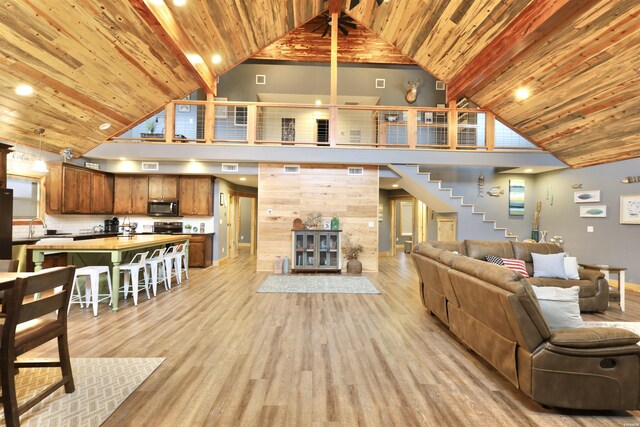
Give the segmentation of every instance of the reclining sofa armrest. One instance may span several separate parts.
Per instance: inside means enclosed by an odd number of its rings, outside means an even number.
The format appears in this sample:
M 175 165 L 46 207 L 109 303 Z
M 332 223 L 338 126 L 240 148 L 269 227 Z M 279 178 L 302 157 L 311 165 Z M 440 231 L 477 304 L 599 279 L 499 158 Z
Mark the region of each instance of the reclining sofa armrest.
M 604 273 L 603 273 L 599 270 L 583 268 L 581 268 L 577 271 L 579 272 L 580 280 L 586 280 L 593 281 L 595 285 L 596 283 L 597 285 L 598 279 L 603 279 L 604 277 Z
M 548 342 L 555 346 L 577 349 L 600 349 L 633 345 L 640 341 L 640 336 L 628 330 L 620 328 L 598 327 L 584 328 L 553 329 Z M 639 351 L 640 347 L 636 346 Z

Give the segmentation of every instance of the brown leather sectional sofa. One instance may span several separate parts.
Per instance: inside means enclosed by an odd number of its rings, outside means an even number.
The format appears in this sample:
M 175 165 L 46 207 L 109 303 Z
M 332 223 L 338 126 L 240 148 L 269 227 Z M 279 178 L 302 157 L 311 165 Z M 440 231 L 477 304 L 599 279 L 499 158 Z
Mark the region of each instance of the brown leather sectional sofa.
M 627 410 L 640 408 L 640 346 L 636 345 L 640 336 L 624 329 L 612 328 L 592 328 L 550 329 L 544 319 L 530 281 L 517 272 L 474 258 L 480 256 L 479 241 L 468 246 L 463 242 L 437 243 L 442 249 L 425 242 L 417 245 L 412 254 L 420 279 L 420 287 L 424 305 L 449 327 L 450 331 L 467 347 L 483 358 L 514 385 L 536 401 L 549 406 L 578 409 Z M 491 242 L 501 247 L 508 254 L 509 242 Z M 524 244 L 528 252 L 539 250 L 538 244 Z M 474 257 L 464 256 L 470 252 Z

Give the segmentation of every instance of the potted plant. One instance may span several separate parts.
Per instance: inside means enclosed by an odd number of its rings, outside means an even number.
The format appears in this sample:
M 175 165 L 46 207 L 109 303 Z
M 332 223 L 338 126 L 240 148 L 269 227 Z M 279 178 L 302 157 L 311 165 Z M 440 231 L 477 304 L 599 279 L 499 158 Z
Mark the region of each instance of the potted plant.
M 352 274 L 362 274 L 362 263 L 358 259 L 359 254 L 364 250 L 363 246 L 357 242 L 354 243 L 352 240 L 352 235 L 348 232 L 345 237 L 345 242 L 343 250 L 347 259 L 347 273 Z

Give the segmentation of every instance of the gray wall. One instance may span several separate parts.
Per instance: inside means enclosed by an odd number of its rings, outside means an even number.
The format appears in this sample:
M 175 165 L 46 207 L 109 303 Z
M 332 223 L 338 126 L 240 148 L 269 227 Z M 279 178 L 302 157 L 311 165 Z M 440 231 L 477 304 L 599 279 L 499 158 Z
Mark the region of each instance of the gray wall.
M 476 203 L 476 211 L 486 212 L 486 218 L 496 220 L 498 227 L 505 227 L 513 233 L 519 236 L 522 240 L 531 236 L 533 214 L 537 200 L 544 200 L 544 195 L 539 195 L 535 188 L 535 175 L 498 173 L 497 169 L 488 167 L 434 167 L 429 168 L 432 180 L 443 180 L 442 187 L 452 187 L 454 195 L 463 196 L 465 203 Z M 525 179 L 525 216 L 510 216 L 508 206 L 509 179 Z M 481 173 L 484 175 L 484 197 L 478 197 L 478 179 Z M 499 185 L 505 193 L 497 197 L 488 196 L 487 191 Z M 463 239 L 468 230 L 457 228 L 458 239 Z M 435 237 L 436 222 L 430 218 L 430 229 L 433 229 Z
M 381 189 L 379 192 L 379 204 L 382 204 L 383 210 L 383 221 L 378 222 L 379 231 L 378 236 L 378 252 L 386 252 L 390 251 L 390 223 L 389 200 L 389 191 Z
M 330 65 L 322 63 L 264 63 L 247 61 L 221 76 L 218 86 L 218 97 L 228 97 L 230 101 L 239 101 L 252 102 L 257 101 L 257 93 L 312 94 L 317 95 L 330 94 Z M 340 64 L 338 68 L 338 94 L 342 96 L 375 96 L 380 97 L 379 105 L 403 106 L 408 105 L 404 99 L 408 80 L 420 79 L 422 83 L 418 91 L 417 101 L 412 106 L 428 106 L 435 107 L 437 103 L 445 103 L 445 91 L 435 91 L 435 78 L 418 66 L 402 65 L 389 66 L 376 65 Z M 375 79 L 386 78 L 386 87 L 382 89 L 375 89 Z M 266 75 L 266 85 L 255 84 L 257 74 Z
M 577 256 L 580 262 L 627 267 L 627 281 L 640 284 L 640 225 L 620 224 L 620 195 L 640 194 L 640 183 L 624 184 L 619 181 L 626 177 L 640 175 L 640 158 L 625 161 L 573 170 L 555 171 L 537 175 L 535 197 L 543 202 L 540 229 L 548 231 L 549 236 L 562 235 L 565 242 L 564 247 L 571 254 Z M 574 203 L 574 191 L 572 184 L 582 184 L 582 190 L 601 190 L 601 202 L 585 204 Z M 607 218 L 580 218 L 579 208 L 586 205 L 607 205 Z M 553 194 L 553 206 L 547 198 L 547 193 Z M 594 232 L 587 232 L 587 226 L 594 226 Z
M 247 197 L 240 197 L 240 234 L 239 243 L 251 243 L 252 236 L 251 235 L 251 203 L 252 199 Z

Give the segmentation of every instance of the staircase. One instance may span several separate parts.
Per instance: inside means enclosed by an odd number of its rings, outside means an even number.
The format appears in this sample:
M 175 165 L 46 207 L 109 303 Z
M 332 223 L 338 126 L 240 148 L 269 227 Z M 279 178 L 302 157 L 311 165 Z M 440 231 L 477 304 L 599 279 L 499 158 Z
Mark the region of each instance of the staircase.
M 457 213 L 457 233 L 460 239 L 497 240 L 513 240 L 518 241 L 519 236 L 511 233 L 504 227 L 498 227 L 496 221 L 486 217 L 486 212 L 477 211 L 474 203 L 465 203 L 463 196 L 454 195 L 452 188 L 442 187 L 442 181 L 436 180 L 431 180 L 430 173 L 418 173 L 417 166 L 397 165 L 388 165 L 389 168 L 402 177 L 401 184 L 403 188 L 416 198 L 438 213 Z

